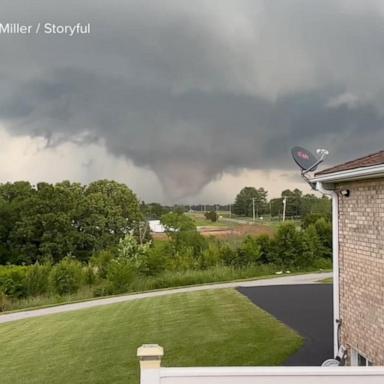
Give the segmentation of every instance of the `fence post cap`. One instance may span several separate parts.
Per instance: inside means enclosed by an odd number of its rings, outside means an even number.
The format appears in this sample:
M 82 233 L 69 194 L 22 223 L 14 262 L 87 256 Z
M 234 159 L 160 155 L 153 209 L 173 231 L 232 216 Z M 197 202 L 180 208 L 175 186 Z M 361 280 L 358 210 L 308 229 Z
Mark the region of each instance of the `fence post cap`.
M 151 359 L 155 360 L 159 360 L 164 354 L 164 352 L 163 347 L 157 344 L 144 344 L 137 349 L 137 355 L 140 359 L 145 360 L 151 360 Z

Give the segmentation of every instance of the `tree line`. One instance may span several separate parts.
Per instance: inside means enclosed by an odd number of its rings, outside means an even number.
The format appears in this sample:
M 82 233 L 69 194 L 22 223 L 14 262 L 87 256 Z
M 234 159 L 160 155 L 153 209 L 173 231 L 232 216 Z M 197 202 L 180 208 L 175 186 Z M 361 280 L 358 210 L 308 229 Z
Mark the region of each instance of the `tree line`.
M 190 207 L 185 205 L 165 206 L 155 202 L 147 204 L 139 201 L 137 197 L 126 185 L 108 180 L 99 180 L 86 185 L 65 181 L 54 184 L 42 182 L 34 186 L 25 181 L 12 183 L 0 184 L 0 264 L 32 264 L 45 261 L 56 263 L 69 254 L 81 262 L 86 262 L 95 254 L 103 250 L 115 247 L 124 236 L 129 233 L 135 235 L 141 244 L 151 238 L 145 222 L 150 219 L 159 219 L 171 212 L 183 214 Z M 319 198 L 314 195 L 304 195 L 299 189 L 283 191 L 280 198 L 267 200 L 267 192 L 264 188 L 245 187 L 238 194 L 233 205 L 233 214 L 252 217 L 254 200 L 256 216 L 267 215 L 278 216 L 282 214 L 282 199 L 287 197 L 286 216 L 310 218 L 310 213 L 316 219 L 320 217 L 330 218 L 330 200 L 326 198 Z M 210 214 L 217 216 L 213 208 L 207 218 L 211 220 Z M 209 207 L 217 208 L 218 204 Z
M 15 308 L 29 298 L 35 303 L 45 297 L 55 301 L 60 296 L 74 295 L 80 290 L 85 290 L 87 297 L 94 297 L 132 291 L 138 291 L 216 281 L 223 281 L 269 274 L 279 271 L 290 272 L 329 268 L 331 264 L 332 226 L 323 218 L 298 226 L 292 222 L 287 222 L 280 225 L 274 235 L 247 236 L 234 241 L 203 237 L 198 231 L 192 218 L 180 212 L 170 212 L 162 216 L 161 221 L 166 229 L 167 241 L 140 243 L 137 236 L 132 233 L 125 234 L 115 246 L 95 252 L 87 263 L 81 262 L 71 255 L 66 256 L 58 262 L 45 261 L 26 266 L 0 266 L 0 311 Z
M 65 181 L 55 184 L 51 184 L 43 182 L 33 186 L 28 182 L 22 181 L 0 185 L 0 264 L 32 264 L 36 262 L 49 261 L 55 263 L 70 254 L 80 261 L 87 261 L 94 253 L 117 244 L 127 233 L 138 231 L 139 225 L 144 216 L 140 209 L 139 201 L 133 192 L 125 185 L 113 181 L 101 180 L 85 185 Z
M 268 192 L 263 188 L 245 187 L 237 194 L 233 207 L 233 213 L 240 216 L 252 217 L 255 209 L 255 216 L 258 217 L 266 215 L 273 217 L 281 217 L 283 214 L 283 201 L 286 201 L 285 213 L 286 217 L 298 217 L 303 218 L 308 215 L 316 215 L 330 219 L 331 213 L 331 200 L 325 196 L 319 197 L 313 194 L 304 194 L 298 189 L 290 190 L 288 189 L 281 192 L 281 197 L 267 200 L 267 196 Z

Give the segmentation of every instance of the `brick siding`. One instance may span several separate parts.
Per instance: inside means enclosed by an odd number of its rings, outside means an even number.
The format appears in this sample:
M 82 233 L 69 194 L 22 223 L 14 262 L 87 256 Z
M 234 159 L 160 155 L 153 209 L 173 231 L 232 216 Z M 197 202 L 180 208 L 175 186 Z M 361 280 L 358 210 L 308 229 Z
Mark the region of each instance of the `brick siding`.
M 339 252 L 340 274 L 340 316 L 342 320 L 341 336 L 343 344 L 348 347 L 350 357 L 350 347 L 354 348 L 376 365 L 384 365 L 384 179 L 369 180 L 337 184 L 337 190 L 350 189 L 350 197 L 339 196 Z

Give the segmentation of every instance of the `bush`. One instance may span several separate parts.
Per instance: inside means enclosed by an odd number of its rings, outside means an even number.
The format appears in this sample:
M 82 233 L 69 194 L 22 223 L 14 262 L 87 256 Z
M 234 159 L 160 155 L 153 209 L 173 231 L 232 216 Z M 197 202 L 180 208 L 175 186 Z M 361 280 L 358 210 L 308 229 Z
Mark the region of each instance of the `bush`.
M 207 249 L 203 250 L 199 258 L 199 268 L 202 269 L 207 269 L 207 268 L 222 264 L 220 245 L 220 243 L 215 241 L 209 241 Z
M 7 310 L 9 305 L 9 301 L 7 296 L 4 291 L 0 290 L 0 312 L 3 312 Z
M 214 211 L 208 211 L 210 212 L 206 212 L 204 215 L 206 219 L 212 221 L 212 222 L 216 222 L 218 219 L 218 214 Z
M 27 271 L 29 267 L 23 266 L 6 266 L 4 267 L 0 267 L 0 291 L 1 291 L 8 296 L 16 298 L 26 297 L 27 293 L 27 288 L 25 282 L 25 278 Z
M 321 251 L 322 247 L 320 239 L 313 224 L 310 224 L 306 229 L 303 234 L 303 253 L 297 257 L 297 264 L 304 267 L 309 266 L 314 264 L 315 260 L 322 257 L 322 253 Z
M 224 251 L 223 257 L 225 265 L 234 267 L 238 268 L 242 268 L 250 265 L 255 264 L 260 262 L 261 252 L 261 248 L 258 243 L 256 238 L 250 236 L 246 236 L 246 237 L 241 243 L 239 247 L 235 250 L 233 250 L 229 247 L 225 246 L 222 252 Z
M 51 269 L 51 265 L 47 264 L 41 265 L 37 263 L 30 267 L 27 272 L 25 277 L 25 281 L 27 289 L 28 296 L 34 296 L 43 294 L 47 292 L 49 288 L 49 274 Z
M 248 265 L 258 263 L 261 256 L 261 249 L 255 237 L 250 236 L 246 236 L 241 245 L 238 251 L 239 257 L 239 262 L 241 266 L 244 265 Z
M 118 258 L 111 261 L 111 262 L 108 268 L 107 277 L 108 282 L 109 281 L 110 285 L 108 289 L 110 293 L 119 293 L 126 292 L 135 275 L 136 270 L 133 264 L 129 261 L 125 259 Z
M 150 243 L 143 244 L 139 244 L 136 238 L 132 235 L 126 235 L 124 238 L 120 239 L 119 244 L 117 250 L 118 255 L 118 259 L 122 262 L 124 260 L 134 265 L 138 269 L 139 269 L 145 257 L 148 253 L 150 245 Z
M 199 232 L 195 231 L 189 232 L 182 232 L 178 233 L 177 237 L 177 241 L 174 245 L 175 252 L 180 252 L 186 248 L 192 248 L 192 254 L 194 258 L 198 258 L 202 253 L 208 247 L 208 243 L 207 239 L 202 236 Z
M 166 264 L 166 269 L 173 272 L 180 271 L 184 271 L 198 269 L 198 259 L 195 258 L 194 253 L 193 247 L 183 247 L 175 253 L 168 258 Z
M 81 286 L 83 276 L 81 263 L 69 257 L 65 257 L 56 265 L 52 269 L 49 276 L 49 280 L 50 286 L 54 292 L 60 295 L 69 294 L 75 293 Z
M 325 218 L 319 218 L 314 224 L 314 226 L 319 237 L 321 245 L 321 256 L 324 257 L 328 258 L 332 258 L 332 224 L 331 222 L 324 219 Z
M 153 276 L 158 274 L 164 271 L 166 267 L 167 258 L 172 255 L 172 248 L 168 242 L 160 242 L 148 249 L 148 251 L 143 256 L 139 268 L 139 273 L 148 276 Z
M 96 274 L 95 269 L 91 264 L 88 264 L 85 268 L 84 266 L 83 272 L 84 280 L 85 284 L 90 285 L 88 286 L 95 284 L 97 278 Z
M 260 235 L 256 238 L 256 244 L 258 245 L 260 249 L 260 253 L 259 262 L 265 264 L 266 264 L 272 261 L 271 258 L 271 239 L 268 235 L 264 234 Z
M 239 268 L 224 266 L 216 266 L 203 270 L 191 270 L 171 272 L 172 271 L 166 271 L 157 276 L 139 279 L 135 279 L 130 287 L 134 291 L 141 291 L 173 287 L 207 283 L 231 281 L 237 279 L 253 278 L 259 276 L 271 275 L 279 270 L 276 266 L 272 264 L 266 265 L 254 265 L 239 269 Z
M 323 219 L 330 222 L 331 220 L 331 219 L 330 215 L 326 214 L 316 213 L 309 213 L 305 215 L 303 219 L 302 226 L 304 229 L 308 227 L 309 225 L 314 224 L 315 224 L 317 220 L 322 219 Z
M 220 247 L 220 257 L 223 262 L 225 266 L 232 266 L 236 264 L 236 259 L 237 255 L 236 251 L 227 244 L 225 244 Z
M 149 252 L 150 244 L 139 244 L 133 235 L 126 235 L 122 240 L 121 238 L 117 249 L 118 257 L 112 260 L 111 261 L 108 267 L 107 274 L 107 278 L 110 283 L 110 287 L 113 293 L 119 293 L 127 291 L 131 282 L 134 278 L 136 273 L 142 268 L 144 268 L 146 258 Z
M 104 279 L 107 275 L 107 271 L 110 263 L 114 257 L 113 251 L 109 250 L 104 250 L 95 254 L 91 257 L 90 262 L 92 266 L 96 267 L 97 271 L 99 277 Z
M 280 225 L 277 232 L 275 237 L 272 242 L 271 251 L 272 260 L 275 264 L 285 268 L 291 268 L 300 264 L 299 257 L 303 252 L 303 240 L 302 233 L 296 228 L 295 224 L 291 223 L 285 223 Z

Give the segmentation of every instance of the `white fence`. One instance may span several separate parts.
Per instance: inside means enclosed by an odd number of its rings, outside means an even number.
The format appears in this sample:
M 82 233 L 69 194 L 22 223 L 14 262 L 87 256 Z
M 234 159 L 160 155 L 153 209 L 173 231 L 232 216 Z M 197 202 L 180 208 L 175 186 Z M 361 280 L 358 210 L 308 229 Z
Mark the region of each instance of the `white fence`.
M 369 384 L 384 384 L 384 367 L 220 367 L 198 368 L 161 368 L 161 359 L 163 355 L 163 348 L 157 345 L 144 345 L 138 349 L 138 356 L 140 360 L 140 367 L 141 377 L 140 384 L 259 384 Z

